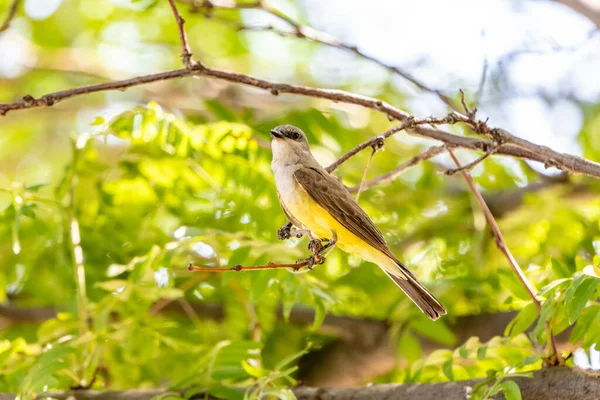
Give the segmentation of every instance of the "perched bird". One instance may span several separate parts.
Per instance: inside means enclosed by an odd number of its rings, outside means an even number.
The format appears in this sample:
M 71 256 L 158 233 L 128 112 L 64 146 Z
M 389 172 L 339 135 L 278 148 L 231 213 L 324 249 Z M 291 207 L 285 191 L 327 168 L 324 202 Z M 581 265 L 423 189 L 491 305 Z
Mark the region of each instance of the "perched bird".
M 306 136 L 302 130 L 291 125 L 282 125 L 271 130 L 273 159 L 271 164 L 275 179 L 279 199 L 282 209 L 292 224 L 299 228 L 306 228 L 317 238 L 329 241 L 328 246 L 336 246 L 348 253 L 358 256 L 379 266 L 410 298 L 432 321 L 447 313 L 445 309 L 438 301 L 393 254 L 388 247 L 382 234 L 342 183 L 326 171 L 315 159 L 310 150 Z

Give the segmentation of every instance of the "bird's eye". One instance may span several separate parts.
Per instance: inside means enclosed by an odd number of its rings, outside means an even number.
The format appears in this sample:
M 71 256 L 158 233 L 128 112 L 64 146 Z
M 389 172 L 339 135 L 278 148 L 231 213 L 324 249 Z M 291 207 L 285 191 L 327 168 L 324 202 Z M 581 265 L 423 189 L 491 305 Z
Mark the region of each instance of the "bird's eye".
M 299 139 L 300 138 L 300 134 L 296 132 L 295 132 L 291 134 L 291 138 L 295 140 Z

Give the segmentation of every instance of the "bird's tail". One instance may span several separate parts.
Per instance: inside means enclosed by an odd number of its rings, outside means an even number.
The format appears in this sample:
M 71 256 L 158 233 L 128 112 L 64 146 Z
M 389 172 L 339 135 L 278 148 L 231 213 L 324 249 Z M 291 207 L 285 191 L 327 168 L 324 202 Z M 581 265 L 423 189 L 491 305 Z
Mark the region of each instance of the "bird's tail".
M 394 260 L 395 263 L 398 269 L 398 274 L 385 270 L 387 274 L 419 308 L 423 312 L 433 320 L 437 319 L 442 315 L 446 314 L 446 310 L 439 302 L 416 278 L 400 261 Z

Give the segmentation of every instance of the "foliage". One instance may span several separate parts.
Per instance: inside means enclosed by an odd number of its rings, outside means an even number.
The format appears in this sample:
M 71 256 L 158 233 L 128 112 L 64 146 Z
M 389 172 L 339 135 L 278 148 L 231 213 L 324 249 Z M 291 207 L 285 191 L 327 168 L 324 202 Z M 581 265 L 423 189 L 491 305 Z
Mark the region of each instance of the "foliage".
M 334 339 L 320 329 L 326 314 L 382 320 L 390 323 L 401 366 L 378 381 L 405 383 L 487 378 L 472 389 L 471 398 L 490 398 L 502 391 L 507 399 L 520 399 L 518 387 L 506 378 L 541 368 L 548 340 L 546 322 L 556 335 L 571 327 L 570 342 L 588 349 L 600 339 L 600 238 L 598 184 L 576 176 L 570 185 L 556 185 L 524 195 L 523 203 L 498 219 L 508 245 L 535 285 L 542 303 L 541 318 L 492 240 L 480 210 L 458 176 L 449 178 L 437 173 L 447 158 L 417 165 L 393 183 L 363 192 L 360 202 L 385 234 L 391 247 L 448 309 L 448 316 L 435 323 L 424 317 L 378 268 L 337 251 L 311 273 L 293 273 L 286 270 L 216 274 L 187 272 L 188 262 L 203 266 L 250 265 L 293 261 L 307 254 L 305 240 L 277 241 L 276 230 L 286 221 L 279 207 L 270 167 L 269 128 L 287 122 L 305 129 L 318 159 L 327 165 L 355 145 L 388 127 L 388 121 L 373 112 L 348 110 L 302 101 L 290 106 L 273 106 L 270 99 L 237 97 L 225 91 L 215 96 L 186 92 L 184 83 L 173 84 L 177 92 L 152 95 L 134 91 L 104 104 L 93 98 L 58 110 L 30 111 L 27 124 L 22 123 L 25 114 L 3 116 L 0 181 L 0 300 L 21 307 L 54 306 L 60 313 L 41 324 L 15 323 L 2 329 L 0 344 L 0 392 L 19 392 L 25 400 L 40 392 L 92 384 L 95 389 L 170 387 L 173 396 L 207 393 L 225 398 L 259 399 L 269 394 L 282 399 L 294 398 L 289 388 L 296 384 L 298 359 Z M 67 2 L 45 21 L 16 20 L 48 57 L 73 44 L 78 23 L 47 34 L 63 20 L 78 16 L 86 30 L 80 39 L 87 52 L 112 41 L 114 24 L 125 24 L 140 37 L 132 46 L 137 51 L 159 52 L 165 66 L 178 66 L 177 49 L 177 34 L 167 7 L 156 2 L 103 2 L 107 10 L 88 2 Z M 242 69 L 250 67 L 249 37 L 209 19 L 189 15 L 186 26 L 192 37 L 217 29 L 221 35 L 203 43 L 203 56 L 210 61 L 225 59 Z M 540 175 L 522 162 L 493 156 L 472 172 L 489 200 L 540 180 Z M 38 93 L 96 81 L 99 77 L 33 69 L 8 86 L 1 81 L 0 101 L 31 91 Z M 483 343 L 476 336 L 458 344 L 452 323 L 457 316 L 519 310 L 503 334 Z M 367 176 L 384 174 L 424 149 L 423 143 L 400 135 L 387 141 L 385 152 L 375 155 Z M 335 171 L 349 185 L 360 183 L 368 155 L 366 150 Z M 597 110 L 589 110 L 581 141 L 585 154 L 592 158 L 599 153 L 593 126 L 599 118 Z M 314 80 L 301 66 L 314 50 L 311 45 L 288 42 L 299 72 L 294 79 L 309 84 Z M 380 85 L 374 94 L 402 106 L 404 95 L 391 85 Z M 176 114 L 176 96 L 190 96 L 201 105 L 184 115 Z M 314 318 L 308 325 L 290 320 L 293 307 L 314 309 Z M 422 338 L 436 342 L 444 348 L 423 356 Z M 361 90 L 365 83 L 349 82 L 347 88 Z M 571 189 L 574 184 L 584 187 L 589 197 Z M 110 64 L 95 72 L 112 76 Z M 145 99 L 158 97 L 162 106 Z

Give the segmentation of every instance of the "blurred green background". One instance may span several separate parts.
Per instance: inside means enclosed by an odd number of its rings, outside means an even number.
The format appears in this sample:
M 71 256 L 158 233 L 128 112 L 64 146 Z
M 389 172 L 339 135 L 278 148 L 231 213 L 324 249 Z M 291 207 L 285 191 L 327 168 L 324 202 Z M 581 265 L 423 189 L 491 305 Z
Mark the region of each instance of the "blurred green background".
M 439 172 L 453 165 L 446 153 L 412 168 L 391 184 L 377 186 L 362 193 L 360 203 L 379 227 L 393 250 L 448 309 L 448 315 L 433 324 L 376 267 L 336 250 L 311 273 L 279 271 L 212 273 L 189 273 L 186 264 L 225 266 L 292 262 L 307 255 L 306 239 L 279 242 L 276 231 L 287 221 L 279 207 L 270 165 L 269 129 L 288 122 L 305 130 L 317 159 L 326 166 L 353 147 L 393 126 L 383 115 L 357 107 L 292 96 L 277 96 L 204 78 L 186 78 L 73 98 L 53 107 L 9 112 L 0 118 L 0 392 L 16 392 L 27 398 L 42 391 L 87 386 L 97 389 L 166 387 L 206 392 L 225 398 L 273 396 L 292 398 L 289 388 L 299 383 L 334 386 L 362 385 L 371 382 L 427 382 L 492 376 L 475 396 L 496 392 L 507 374 L 540 368 L 547 340 L 544 324 L 547 320 L 559 337 L 559 347 L 565 351 L 579 349 L 574 361 L 583 366 L 600 368 L 600 357 L 592 347 L 600 336 L 598 293 L 600 254 L 600 186 L 592 178 L 562 174 L 500 155 L 489 158 L 471 172 L 498 220 L 509 247 L 544 302 L 542 320 L 495 244 L 481 211 L 460 175 L 448 177 Z M 442 39 L 443 26 L 414 40 L 418 45 L 398 44 L 393 37 L 381 38 L 359 2 L 320 4 L 310 1 L 268 3 L 297 20 L 359 45 L 364 52 L 404 67 L 453 99 L 462 87 L 490 121 L 538 143 L 600 161 L 600 97 L 578 63 L 600 47 L 594 27 L 581 16 L 553 2 L 491 2 L 481 9 L 457 2 L 458 12 L 500 10 L 498 23 L 476 22 L 490 27 L 486 37 L 463 61 L 470 67 L 460 68 L 438 55 L 463 30 L 454 26 L 452 12 L 442 20 L 457 29 Z M 88 84 L 181 68 L 179 36 L 168 2 L 152 0 L 23 0 L 8 28 L 0 33 L 0 103 Z M 195 57 L 210 66 L 303 85 L 338 88 L 383 99 L 418 116 L 443 115 L 448 111 L 436 96 L 418 90 L 384 68 L 342 50 L 268 31 L 239 30 L 240 24 L 255 28 L 272 24 L 288 33 L 291 27 L 261 10 L 206 9 L 179 2 Z M 435 143 L 400 133 L 386 141 L 385 151 L 375 154 L 368 172 L 368 180 L 395 168 Z M 496 38 L 502 22 L 539 20 L 547 21 L 511 43 Z M 370 151 L 365 150 L 334 173 L 350 186 L 360 183 Z M 420 12 L 406 2 L 377 1 L 369 9 L 390 29 L 399 29 L 385 16 L 392 12 Z M 569 59 L 570 67 L 545 75 L 529 87 L 519 84 L 529 70 L 548 64 L 548 60 Z M 566 33 L 559 23 L 579 27 L 580 36 Z M 0 0 L 0 15 L 5 15 L 12 1 Z M 479 155 L 457 151 L 464 163 Z M 410 31 L 398 31 L 402 41 L 411 42 Z M 453 134 L 471 134 L 461 127 L 452 126 Z M 594 69 L 596 58 L 584 68 Z

